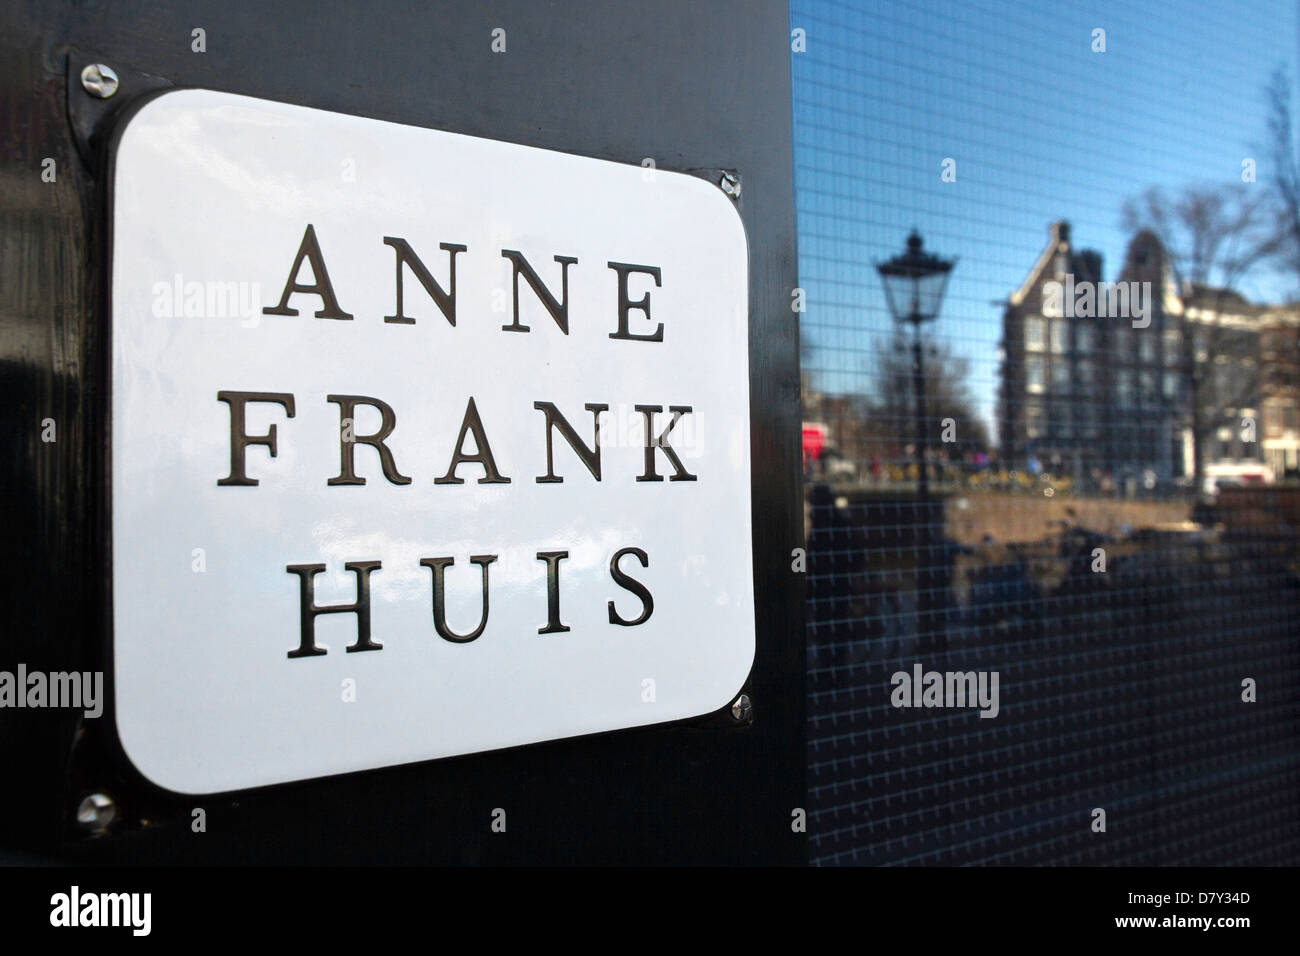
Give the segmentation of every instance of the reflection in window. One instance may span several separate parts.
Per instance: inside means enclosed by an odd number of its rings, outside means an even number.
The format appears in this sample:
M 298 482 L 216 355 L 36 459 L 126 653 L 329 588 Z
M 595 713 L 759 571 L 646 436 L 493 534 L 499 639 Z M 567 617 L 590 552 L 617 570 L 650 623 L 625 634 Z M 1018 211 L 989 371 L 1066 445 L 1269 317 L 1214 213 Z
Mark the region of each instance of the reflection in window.
M 1122 407 L 1133 405 L 1135 398 L 1134 391 L 1133 372 L 1128 369 L 1121 369 L 1116 374 L 1115 378 L 1116 402 Z
M 1133 352 L 1131 337 L 1131 329 L 1124 325 L 1118 325 L 1111 335 L 1112 352 L 1118 361 L 1128 361 L 1132 358 Z
M 1149 329 L 1135 330 L 1139 344 L 1139 357 L 1143 363 L 1153 363 L 1156 359 L 1156 335 L 1154 330 Z
M 1073 433 L 1072 428 L 1070 407 L 1068 403 L 1059 400 L 1051 406 L 1051 432 L 1053 437 L 1060 439 L 1069 439 Z
M 1213 394 L 1212 399 L 1218 404 L 1229 406 L 1234 404 L 1231 399 L 1232 383 L 1233 376 L 1231 366 L 1226 362 L 1221 362 L 1214 365 L 1212 380 Z
M 1051 373 L 1052 385 L 1054 390 L 1062 391 L 1067 390 L 1070 384 L 1070 367 L 1067 359 L 1063 357 L 1058 357 L 1053 360 Z
M 1043 407 L 1036 402 L 1027 406 L 1025 412 L 1025 421 L 1026 433 L 1029 437 L 1034 438 L 1041 436 L 1043 431 L 1044 415 Z
M 1156 397 L 1156 377 L 1155 373 L 1149 370 L 1142 370 L 1139 374 L 1139 385 L 1141 398 L 1142 402 L 1147 403 L 1154 401 Z
M 1055 353 L 1063 353 L 1068 351 L 1069 345 L 1069 319 L 1056 319 L 1051 324 L 1051 351 Z
M 1079 352 L 1085 354 L 1089 353 L 1093 350 L 1094 336 L 1094 331 L 1092 325 L 1086 322 L 1076 323 L 1075 332 L 1076 347 Z
M 1176 329 L 1168 329 L 1163 332 L 1164 364 L 1168 367 L 1176 367 L 1182 364 L 1182 333 Z
M 1045 347 L 1044 336 L 1044 330 L 1045 320 L 1039 316 L 1028 316 L 1025 322 L 1025 347 L 1030 350 L 1042 351 Z
M 1026 359 L 1025 367 L 1026 371 L 1026 388 L 1030 391 L 1042 391 L 1045 387 L 1045 359 L 1039 356 L 1031 356 Z
M 1082 403 L 1076 409 L 1076 417 L 1079 423 L 1079 430 L 1081 437 L 1088 439 L 1095 438 L 1097 434 L 1097 418 L 1095 405 L 1088 403 Z
M 1295 0 L 1237 4 L 1165 0 L 1157 10 L 1102 0 L 1084 17 L 1045 15 L 1043 4 L 919 1 L 879 6 L 839 0 L 791 0 L 790 25 L 807 29 L 807 50 L 791 54 L 799 277 L 811 307 L 799 319 L 805 426 L 823 425 L 825 452 L 808 489 L 808 848 L 819 864 L 1300 864 L 1300 818 L 1284 800 L 1300 778 L 1300 739 L 1290 702 L 1300 698 L 1295 622 L 1300 621 L 1300 512 L 1241 506 L 1247 492 L 1260 502 L 1298 501 L 1283 472 L 1300 462 L 1300 439 L 1279 436 L 1277 418 L 1300 425 L 1291 387 L 1258 395 L 1242 357 L 1264 358 L 1257 329 L 1285 328 L 1285 360 L 1299 365 L 1293 312 L 1278 313 L 1298 286 L 1296 263 L 1257 262 L 1240 282 L 1220 261 L 1249 244 L 1196 245 L 1179 226 L 1180 209 L 1230 226 L 1242 200 L 1261 241 L 1276 222 L 1277 179 L 1266 87 L 1275 64 L 1284 68 L 1300 142 L 1300 58 Z M 938 316 L 924 324 L 926 408 L 920 417 L 913 402 L 909 343 L 895 351 L 892 315 L 874 264 L 899 255 L 913 227 L 933 254 L 957 260 Z M 965 712 L 897 710 L 889 704 L 891 674 L 924 670 L 1001 672 L 1004 710 L 995 720 Z M 1133 330 L 1131 316 L 1079 315 L 1111 300 L 1109 282 L 1149 282 L 1149 327 Z M 1258 442 L 1242 444 L 1240 418 L 1213 396 L 1220 383 L 1246 408 L 1275 408 Z M 1121 802 L 1122 825 L 1105 835 L 1089 833 L 1086 809 Z M 1247 674 L 1274 682 L 1255 706 L 1239 704 L 1234 686 Z M 920 500 L 917 425 L 929 425 L 929 501 Z M 1277 480 L 1239 478 L 1250 455 L 1276 468 Z M 1241 183 L 1236 163 L 1248 155 L 1261 161 L 1259 182 Z M 1091 52 L 1088 29 L 1104 24 L 1112 50 Z M 1224 355 L 1237 380 L 1214 382 L 1212 362 Z M 953 417 L 959 442 L 940 443 L 940 420 Z M 1231 322 L 1211 315 L 1213 302 L 1230 304 Z M 1095 548 L 1108 554 L 1106 573 L 1094 573 Z M 1200 269 L 1199 250 L 1221 259 Z

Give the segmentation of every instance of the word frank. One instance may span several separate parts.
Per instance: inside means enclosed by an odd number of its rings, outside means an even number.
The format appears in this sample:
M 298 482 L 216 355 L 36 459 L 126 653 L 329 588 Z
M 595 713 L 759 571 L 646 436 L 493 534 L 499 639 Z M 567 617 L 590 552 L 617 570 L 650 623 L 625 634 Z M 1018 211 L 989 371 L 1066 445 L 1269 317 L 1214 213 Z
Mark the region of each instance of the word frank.
M 366 478 L 356 474 L 355 450 L 358 443 L 375 449 L 383 475 L 393 485 L 409 485 L 412 477 L 402 474 L 387 442 L 397 426 L 395 409 L 380 399 L 363 395 L 330 394 L 325 401 L 339 406 L 340 428 L 340 474 L 327 480 L 329 486 L 366 485 Z M 259 482 L 247 474 L 247 447 L 265 446 L 273 459 L 278 453 L 278 427 L 273 423 L 263 435 L 248 435 L 246 427 L 246 408 L 251 402 L 279 405 L 290 420 L 296 416 L 297 404 L 292 393 L 219 391 L 216 399 L 229 406 L 230 434 L 230 471 L 216 482 L 220 486 L 257 486 Z M 584 408 L 593 415 L 592 440 L 589 447 L 576 429 L 553 402 L 535 401 L 532 408 L 541 413 L 546 442 L 546 474 L 535 477 L 538 484 L 561 484 L 565 479 L 554 470 L 554 437 L 558 433 L 575 453 L 596 482 L 602 481 L 600 414 L 609 410 L 609 404 L 585 403 Z M 458 485 L 466 483 L 458 474 L 459 467 L 475 463 L 484 470 L 478 484 L 509 484 L 513 481 L 500 470 L 473 396 L 469 398 L 446 473 L 434 479 L 434 485 Z M 698 477 L 688 471 L 669 442 L 670 433 L 683 416 L 694 412 L 690 405 L 668 405 L 668 422 L 656 438 L 656 416 L 666 411 L 662 405 L 638 404 L 634 408 L 643 417 L 645 442 L 642 473 L 636 477 L 636 482 L 661 482 L 665 477 L 657 471 L 658 453 L 663 454 L 673 471 L 668 481 L 695 481 Z M 369 435 L 356 434 L 352 426 L 358 405 L 376 409 L 382 418 L 379 430 Z M 466 439 L 473 437 L 474 451 L 466 451 Z

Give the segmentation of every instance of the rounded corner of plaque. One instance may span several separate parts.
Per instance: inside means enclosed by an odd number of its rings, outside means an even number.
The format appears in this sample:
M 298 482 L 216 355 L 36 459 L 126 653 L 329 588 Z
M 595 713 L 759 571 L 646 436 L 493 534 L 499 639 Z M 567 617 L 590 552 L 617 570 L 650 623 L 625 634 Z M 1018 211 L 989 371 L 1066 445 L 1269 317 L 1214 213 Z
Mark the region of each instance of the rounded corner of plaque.
M 733 224 L 739 233 L 747 254 L 748 250 L 748 238 L 743 216 L 738 202 L 725 192 L 719 183 L 697 177 L 692 177 L 711 195 L 710 204 L 721 210 L 725 209 L 721 217 Z
M 170 797 L 186 798 L 212 795 L 210 790 L 188 789 L 165 782 L 154 772 L 146 768 L 146 764 L 134 755 L 120 724 L 116 724 L 115 731 L 118 747 L 128 768 L 150 786 Z
M 195 92 L 192 88 L 167 86 L 142 92 L 124 107 L 113 129 L 113 140 L 119 143 L 125 134 L 142 114 L 156 107 L 160 101 L 175 95 Z
M 145 113 L 153 111 L 161 101 L 188 94 L 199 94 L 205 91 L 191 87 L 165 86 L 140 93 L 128 104 L 123 107 L 112 128 L 108 143 L 108 152 L 114 163 L 121 152 L 128 133 L 140 124 L 136 123 Z
M 756 640 L 751 640 L 748 644 L 748 649 L 744 659 L 745 661 L 738 669 L 739 677 L 727 682 L 722 686 L 732 686 L 734 690 L 707 712 L 712 713 L 730 706 L 745 690 L 749 685 L 753 676 L 756 657 Z

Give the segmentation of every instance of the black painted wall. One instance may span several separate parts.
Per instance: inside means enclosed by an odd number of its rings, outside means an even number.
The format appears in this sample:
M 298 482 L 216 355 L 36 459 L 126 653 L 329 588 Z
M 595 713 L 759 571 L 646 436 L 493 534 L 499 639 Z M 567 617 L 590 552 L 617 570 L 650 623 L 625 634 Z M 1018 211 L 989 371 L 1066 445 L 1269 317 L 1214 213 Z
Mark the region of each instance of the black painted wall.
M 802 544 L 796 317 L 789 308 L 795 275 L 787 9 L 782 2 L 664 2 L 336 3 L 294 1 L 263 5 L 4 1 L 0 22 L 0 510 L 4 624 L 0 637 L 0 669 L 106 669 L 104 595 L 110 569 L 102 554 L 106 235 L 99 153 L 82 159 L 71 135 L 68 102 L 81 114 L 80 87 L 67 88 L 68 66 L 92 57 L 115 68 L 126 80 L 114 106 L 128 103 L 148 73 L 176 86 L 196 86 L 633 163 L 651 156 L 660 169 L 738 169 L 750 256 L 754 544 L 759 647 L 749 688 L 756 710 L 752 726 L 715 718 L 262 790 L 242 796 L 180 803 L 152 790 L 121 764 L 108 721 L 84 721 L 64 711 L 0 709 L 0 842 L 4 858 L 161 861 L 565 863 L 716 862 L 803 862 L 806 837 L 791 831 L 791 810 L 804 805 L 803 576 L 791 573 L 791 549 Z M 106 837 L 88 840 L 73 821 L 81 797 L 101 788 L 119 798 L 119 819 Z M 493 807 L 508 808 L 508 833 L 489 831 Z M 207 810 L 208 833 L 190 833 L 190 809 Z M 507 29 L 508 53 L 491 53 L 491 30 Z M 57 182 L 41 182 L 42 159 L 56 160 Z M 194 27 L 206 30 L 206 53 L 190 51 Z M 41 441 L 41 421 L 55 420 L 57 441 Z

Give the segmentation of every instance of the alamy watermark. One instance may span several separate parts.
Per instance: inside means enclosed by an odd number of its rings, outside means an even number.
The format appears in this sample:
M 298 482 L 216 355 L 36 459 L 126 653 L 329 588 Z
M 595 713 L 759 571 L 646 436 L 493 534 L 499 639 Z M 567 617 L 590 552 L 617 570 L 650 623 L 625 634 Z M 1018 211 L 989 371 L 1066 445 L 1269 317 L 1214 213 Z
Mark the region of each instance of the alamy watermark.
M 50 924 L 54 927 L 115 927 L 130 928 L 134 936 L 148 936 L 151 931 L 151 892 L 100 893 L 82 892 L 79 886 L 72 885 L 68 893 L 57 893 L 51 896 Z
M 995 718 L 999 712 L 999 671 L 942 672 L 934 671 L 925 672 L 920 662 L 913 664 L 912 672 L 896 671 L 891 678 L 892 691 L 890 701 L 894 708 L 924 707 L 969 708 L 980 707 L 980 718 Z
M 1084 318 L 1111 318 L 1132 319 L 1132 328 L 1143 329 L 1150 325 L 1153 302 L 1151 281 L 1095 282 L 1088 280 L 1076 281 L 1073 274 L 1066 274 L 1063 283 L 1054 280 L 1044 283 L 1042 314 L 1049 317 Z
M 16 672 L 0 671 L 0 707 L 29 708 L 61 708 L 82 709 L 85 717 L 93 719 L 100 717 L 103 711 L 103 672 L 56 672 L 28 671 L 25 664 L 19 663 Z
M 170 282 L 160 281 L 152 285 L 152 315 L 157 318 L 239 318 L 247 324 L 256 325 L 262 312 L 260 283 L 244 281 L 186 281 L 184 275 L 177 273 Z

